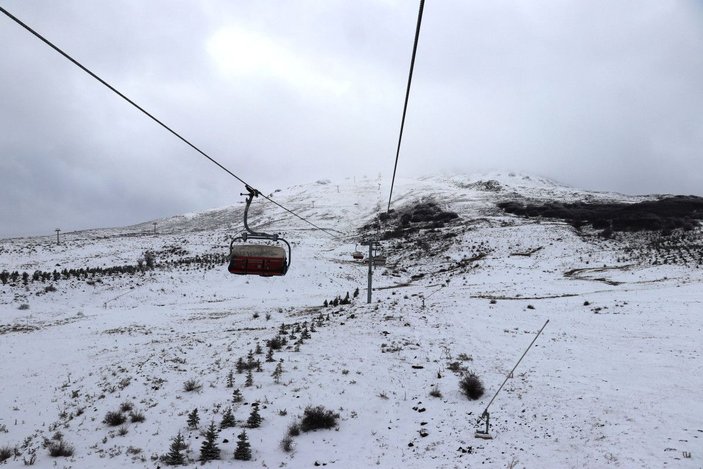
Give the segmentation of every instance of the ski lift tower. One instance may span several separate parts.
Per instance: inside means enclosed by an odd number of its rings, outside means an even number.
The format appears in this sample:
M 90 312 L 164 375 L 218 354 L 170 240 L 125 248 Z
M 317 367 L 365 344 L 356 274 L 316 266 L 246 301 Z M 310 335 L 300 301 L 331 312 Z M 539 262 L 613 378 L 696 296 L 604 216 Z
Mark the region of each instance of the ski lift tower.
M 380 246 L 378 240 L 370 239 L 372 240 L 366 240 L 361 242 L 362 246 L 368 245 L 369 249 L 368 260 L 368 282 L 367 303 L 371 304 L 372 300 L 372 288 L 373 268 L 375 264 L 375 260 L 374 249 Z

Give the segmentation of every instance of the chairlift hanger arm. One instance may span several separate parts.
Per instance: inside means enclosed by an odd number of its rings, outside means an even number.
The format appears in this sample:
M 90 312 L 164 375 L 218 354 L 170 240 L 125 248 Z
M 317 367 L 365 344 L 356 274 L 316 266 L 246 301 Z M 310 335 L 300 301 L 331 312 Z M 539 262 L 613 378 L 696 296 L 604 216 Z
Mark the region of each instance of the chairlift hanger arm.
M 254 197 L 258 197 L 260 193 L 259 191 L 253 188 L 248 185 L 244 185 L 248 191 L 248 194 L 241 194 L 246 196 L 246 205 L 243 220 L 246 233 L 241 234 L 243 238 L 246 242 L 247 236 L 254 239 L 270 239 L 275 241 L 279 238 L 277 234 L 272 235 L 261 232 L 256 232 L 251 229 L 248 224 L 248 212 L 252 201 Z

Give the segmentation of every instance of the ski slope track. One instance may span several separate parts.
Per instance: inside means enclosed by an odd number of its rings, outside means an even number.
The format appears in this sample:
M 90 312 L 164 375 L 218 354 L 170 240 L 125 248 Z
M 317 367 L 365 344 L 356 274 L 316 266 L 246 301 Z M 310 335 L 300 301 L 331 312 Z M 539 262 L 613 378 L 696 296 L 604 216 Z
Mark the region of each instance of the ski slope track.
M 396 180 L 395 220 L 427 203 L 459 216 L 435 225 L 407 222 L 403 231 L 382 241 L 387 263 L 374 269 L 373 303 L 366 304 L 367 266 L 352 259 L 351 252 L 362 239 L 383 236 L 391 227 L 376 222 L 387 196 L 387 181 L 359 177 L 294 186 L 273 192 L 272 198 L 339 236 L 336 240 L 258 198 L 251 207 L 250 222 L 254 229 L 281 233 L 293 246 L 291 271 L 280 279 L 228 275 L 224 259 L 231 236 L 240 233 L 243 204 L 159 220 L 129 227 L 62 233 L 59 245 L 54 236 L 0 240 L 0 269 L 19 274 L 0 286 L 0 452 L 5 467 L 66 467 L 81 468 L 166 467 L 163 459 L 179 431 L 185 440 L 184 456 L 189 467 L 198 467 L 204 431 L 212 421 L 218 428 L 228 406 L 232 409 L 237 425 L 219 431 L 220 458 L 202 467 L 464 468 L 469 467 L 585 468 L 616 467 L 703 468 L 703 253 L 701 228 L 662 240 L 655 233 L 617 233 L 611 240 L 557 220 L 520 218 L 503 212 L 495 205 L 502 201 L 644 201 L 655 197 L 581 191 L 538 177 L 496 173 L 483 175 Z M 339 415 L 335 428 L 305 432 L 291 438 L 288 452 L 280 444 L 308 406 L 321 406 Z M 478 417 L 547 318 L 549 323 L 490 408 L 492 440 L 475 439 Z M 480 378 L 486 391 L 478 401 L 465 398 L 458 383 L 468 369 Z M 234 460 L 237 436 L 245 429 L 251 445 L 252 461 Z M 247 363 L 250 350 L 262 371 L 252 370 L 253 385 L 246 386 L 247 372 L 237 373 L 238 358 Z M 245 428 L 256 402 L 263 420 L 259 428 Z M 73 449 L 72 456 L 50 456 L 60 440 Z M 266 360 L 267 342 L 277 337 L 287 341 Z M 126 422 L 112 427 L 105 422 L 109 411 L 124 415 Z M 188 414 L 197 408 L 200 418 L 197 428 L 188 427 Z M 351 304 L 324 305 L 350 293 Z M 115 266 L 132 266 L 132 271 L 106 273 Z M 151 268 L 143 261 L 146 251 L 153 253 Z M 238 389 L 244 400 L 233 403 L 233 390 Z M 279 362 L 284 373 L 273 376 Z

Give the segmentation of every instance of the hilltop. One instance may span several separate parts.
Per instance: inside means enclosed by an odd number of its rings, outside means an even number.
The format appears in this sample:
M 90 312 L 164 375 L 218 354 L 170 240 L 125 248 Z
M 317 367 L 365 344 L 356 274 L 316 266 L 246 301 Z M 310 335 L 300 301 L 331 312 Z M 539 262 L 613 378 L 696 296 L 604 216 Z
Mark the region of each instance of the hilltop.
M 398 180 L 391 214 L 384 214 L 387 192 L 381 180 L 370 178 L 329 179 L 272 191 L 273 199 L 339 236 L 330 237 L 260 199 L 253 202 L 250 224 L 260 230 L 279 233 L 293 244 L 292 267 L 284 278 L 239 277 L 227 274 L 225 260 L 230 237 L 241 232 L 242 204 L 123 227 L 67 233 L 58 246 L 55 237 L 17 238 L 0 241 L 0 268 L 9 274 L 0 286 L 0 337 L 1 371 L 0 450 L 9 450 L 8 467 L 19 467 L 34 456 L 37 466 L 70 465 L 77 467 L 164 467 L 163 457 L 179 431 L 188 447 L 182 451 L 194 467 L 209 423 L 219 424 L 230 407 L 236 426 L 222 428 L 217 439 L 222 459 L 203 467 L 239 467 L 234 455 L 236 442 L 255 406 L 263 419 L 259 428 L 246 428 L 256 467 L 540 467 L 662 467 L 699 467 L 703 437 L 703 363 L 701 359 L 703 234 L 696 214 L 685 213 L 690 224 L 635 232 L 615 230 L 605 237 L 597 223 L 573 223 L 554 212 L 521 213 L 513 208 L 654 203 L 668 197 L 589 192 L 531 175 L 495 174 Z M 477 420 L 500 384 L 546 320 L 550 323 L 490 408 L 492 440 L 475 439 Z M 387 264 L 374 268 L 373 303 L 365 304 L 368 267 L 350 256 L 366 239 L 380 239 Z M 333 429 L 304 432 L 281 446 L 292 424 L 317 405 L 338 415 Z M 480 400 L 467 400 L 458 385 L 467 372 L 476 373 L 486 390 Z M 49 452 L 63 443 L 74 448 L 71 456 L 53 459 Z M 188 414 L 198 408 L 199 428 L 188 428 Z M 126 421 L 111 427 L 109 413 L 125 416 Z M 249 366 L 254 384 L 245 385 Z M 240 390 L 242 402 L 233 399 L 233 390 Z M 273 376 L 279 362 L 283 374 Z

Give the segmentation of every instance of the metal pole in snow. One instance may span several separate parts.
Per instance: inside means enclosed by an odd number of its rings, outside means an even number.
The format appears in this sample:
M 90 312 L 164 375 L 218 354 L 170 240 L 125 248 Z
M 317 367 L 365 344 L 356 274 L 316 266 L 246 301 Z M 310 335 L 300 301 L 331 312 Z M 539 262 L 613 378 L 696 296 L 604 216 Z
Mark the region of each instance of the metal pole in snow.
M 373 255 L 372 251 L 373 247 L 373 241 L 369 241 L 369 248 L 368 263 L 369 267 L 368 274 L 368 284 L 367 303 L 371 304 L 372 300 L 372 275 Z
M 57 228 L 58 229 L 55 229 L 57 237 L 57 244 L 60 244 L 60 239 L 59 234 L 61 230 Z
M 488 415 L 488 409 L 497 396 L 499 392 L 500 392 L 507 381 L 513 374 L 513 373 L 524 357 L 530 349 L 542 332 L 550 320 L 548 319 L 543 326 L 538 332 L 528 347 L 522 355 L 516 364 L 510 372 L 506 377 L 504 381 L 489 403 L 486 407 L 481 417 Z

